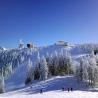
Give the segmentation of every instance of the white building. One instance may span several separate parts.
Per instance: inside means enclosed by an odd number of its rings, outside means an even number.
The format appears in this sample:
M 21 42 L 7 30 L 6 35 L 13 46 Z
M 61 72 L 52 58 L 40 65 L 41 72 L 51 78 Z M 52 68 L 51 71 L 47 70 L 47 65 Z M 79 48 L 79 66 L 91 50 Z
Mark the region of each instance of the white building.
M 55 43 L 55 45 L 66 46 L 68 46 L 68 42 L 63 41 L 59 41 Z

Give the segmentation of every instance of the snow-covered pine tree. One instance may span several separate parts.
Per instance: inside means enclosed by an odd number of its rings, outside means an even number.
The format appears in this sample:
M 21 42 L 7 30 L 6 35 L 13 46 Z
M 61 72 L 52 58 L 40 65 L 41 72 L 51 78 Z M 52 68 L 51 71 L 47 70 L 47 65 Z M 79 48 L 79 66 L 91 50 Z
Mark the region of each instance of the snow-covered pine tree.
M 80 71 L 80 66 L 76 66 L 76 70 L 75 75 L 77 79 L 78 84 L 80 81 L 80 75 L 79 77 Z
M 96 66 L 94 72 L 94 78 L 93 82 L 95 82 L 93 84 L 94 86 L 98 85 L 98 66 Z
M 32 62 L 30 58 L 29 58 L 28 62 L 27 71 L 27 77 L 25 83 L 26 84 L 28 84 L 32 82 L 33 79 L 34 81 L 34 70 L 32 66 Z
M 90 63 L 89 70 L 89 82 L 90 86 L 94 86 L 96 81 L 95 82 L 96 79 L 94 78 L 97 78 L 96 74 L 97 76 L 96 72 L 97 74 L 97 66 L 98 68 L 96 61 L 96 59 L 94 55 L 92 55 L 89 60 L 89 65 Z
M 4 77 L 7 78 L 12 72 L 12 66 L 10 62 L 9 64 L 7 64 L 5 65 L 3 70 L 4 72 Z
M 53 63 L 54 61 L 53 65 L 54 69 L 54 74 L 57 75 L 58 73 L 59 61 L 58 54 L 56 50 L 54 53 Z
M 49 53 L 47 51 L 46 56 L 46 61 L 49 66 Z
M 38 50 L 37 55 L 37 67 L 40 67 L 40 55 Z
M 78 79 L 78 82 L 83 81 L 87 82 L 89 75 L 88 77 L 88 72 L 89 64 L 87 59 L 82 57 L 80 60 L 80 65 L 78 66 L 77 67 L 76 75 Z
M 92 50 L 91 55 L 92 58 L 95 57 L 94 50 Z
M 40 79 L 42 80 L 46 80 L 48 77 L 48 67 L 45 57 L 43 56 L 41 60 L 41 61 L 40 65 L 41 63 L 40 68 Z
M 54 75 L 54 64 L 53 55 L 51 54 L 49 58 L 47 63 L 49 70 L 49 76 Z
M 49 58 L 49 66 L 53 66 L 53 55 L 51 54 Z
M 40 78 L 40 65 L 41 67 L 40 60 L 41 62 L 40 57 L 39 51 L 37 51 L 37 54 L 36 61 L 33 67 L 34 69 L 34 79 L 37 80 L 35 79 L 39 80 Z
M 71 73 L 72 69 L 71 70 L 72 66 L 72 61 L 71 54 L 67 51 L 66 55 L 66 59 L 67 69 L 67 74 L 69 75 Z
M 94 87 L 98 81 L 98 67 L 96 63 L 96 57 L 92 54 L 89 58 L 85 57 L 86 58 L 81 58 L 80 61 L 80 66 L 77 67 L 77 71 L 76 72 L 78 80 L 83 81 L 84 81 L 88 84 L 89 81 L 89 86 L 90 86 Z
M 80 63 L 79 74 L 79 80 L 82 81 L 83 79 L 83 58 L 80 59 Z
M 88 85 L 89 75 L 88 71 L 89 65 L 88 59 L 84 58 L 83 61 L 83 81 L 85 81 L 86 85 L 87 87 Z
M 87 60 L 85 58 L 83 66 L 83 80 L 85 81 L 86 80 L 87 82 L 88 78 L 88 67 L 89 65 Z
M 1 71 L 0 76 L 0 93 L 4 93 L 5 89 L 5 86 L 3 73 L 3 67 L 0 71 Z

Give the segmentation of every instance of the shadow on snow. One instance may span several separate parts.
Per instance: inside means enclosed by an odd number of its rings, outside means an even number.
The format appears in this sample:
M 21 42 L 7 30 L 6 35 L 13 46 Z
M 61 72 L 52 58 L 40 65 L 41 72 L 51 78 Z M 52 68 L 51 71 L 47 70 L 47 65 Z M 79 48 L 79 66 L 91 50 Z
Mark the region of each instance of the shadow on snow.
M 82 91 L 97 92 L 98 92 L 98 90 L 97 90 L 93 88 L 91 89 L 85 86 L 85 83 L 80 83 L 82 84 L 77 83 L 77 81 L 75 77 L 71 76 L 66 77 L 64 76 L 61 77 L 57 76 L 57 77 L 49 79 L 49 80 L 37 82 L 38 83 L 34 84 L 31 86 L 21 91 L 18 91 L 24 93 L 25 92 L 27 94 L 33 94 L 40 93 L 41 89 L 43 93 L 45 92 L 54 91 L 58 91 L 56 90 L 61 91 L 62 91 L 63 86 L 64 87 L 64 91 L 68 91 L 68 87 L 69 89 L 72 88 L 73 88 L 73 91 L 78 91 L 76 90 Z

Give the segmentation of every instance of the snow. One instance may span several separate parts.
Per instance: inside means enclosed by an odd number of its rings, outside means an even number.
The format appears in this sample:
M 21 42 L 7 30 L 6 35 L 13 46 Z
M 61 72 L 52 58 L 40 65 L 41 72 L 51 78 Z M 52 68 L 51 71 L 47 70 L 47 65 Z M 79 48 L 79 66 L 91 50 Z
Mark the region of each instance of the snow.
M 15 71 L 15 72 L 11 74 L 8 78 L 9 79 L 6 79 L 5 83 L 5 87 L 6 91 L 10 91 L 24 87 L 25 86 L 24 82 L 25 83 L 27 68 L 27 66 L 25 65 L 20 65 Z
M 76 79 L 72 76 L 59 76 L 53 77 L 45 81 L 34 81 L 34 83 L 30 86 L 26 87 L 24 83 L 26 78 L 27 68 L 26 64 L 23 64 L 23 61 L 22 64 L 17 67 L 10 76 L 6 79 L 5 84 L 6 88 L 4 89 L 8 92 L 3 94 L 2 95 L 1 93 L 0 98 L 4 97 L 5 98 L 18 98 L 16 97 L 23 98 L 27 98 L 25 97 L 32 98 L 51 98 L 51 97 L 58 98 L 92 98 L 97 98 L 98 96 L 97 91 L 98 93 L 97 89 L 92 89 L 90 90 L 89 88 L 85 87 L 85 84 L 77 84 L 77 83 Z M 65 50 L 70 52 L 74 61 L 75 65 L 79 65 L 78 64 L 77 60 L 83 57 L 89 56 L 89 55 L 91 51 L 91 47 L 93 45 L 89 46 L 90 48 L 86 48 L 88 47 L 87 45 L 83 44 L 85 45 L 70 45 L 66 46 L 62 45 L 52 45 L 45 47 L 36 47 L 36 49 L 33 49 L 31 56 L 32 61 L 35 61 L 32 63 L 35 63 L 37 59 L 36 60 L 38 52 L 40 56 L 40 57 L 45 56 L 49 55 L 47 56 L 55 55 L 55 51 L 59 53 L 61 53 L 61 50 Z M 10 59 L 7 57 L 8 53 L 16 55 L 15 57 L 19 57 L 17 56 L 18 54 L 20 57 L 22 53 L 22 56 L 24 56 L 26 62 L 28 56 L 27 52 L 27 48 L 21 49 L 22 50 L 16 49 L 15 49 L 3 51 L 5 49 L 1 48 L 0 50 L 3 50 L 0 53 L 0 58 L 3 58 L 0 60 L 4 60 L 2 59 L 6 58 Z M 74 91 L 68 93 L 67 88 L 69 87 L 73 87 L 74 89 Z M 44 90 L 44 93 L 42 94 L 39 93 L 41 88 L 42 89 Z M 60 90 L 62 89 L 60 88 L 65 87 L 65 91 Z M 6 59 L 3 61 L 6 62 Z M 6 54 L 6 56 L 3 55 Z M 96 47 L 98 46 L 97 44 Z M 14 59 L 16 58 L 12 58 Z
M 91 89 L 90 89 L 86 87 L 85 86 L 82 82 L 82 84 L 78 84 L 75 77 L 71 76 L 55 76 L 57 77 L 53 77 L 45 81 L 41 81 L 35 82 L 31 85 L 33 86 L 24 87 L 26 88 L 22 89 L 6 93 L 0 95 L 0 98 L 28 98 L 26 97 L 31 98 L 98 98 L 98 90 L 93 88 Z M 69 87 L 73 87 L 73 91 L 71 92 L 72 91 L 68 92 L 67 89 L 67 88 L 71 88 Z M 43 92 L 41 95 L 40 91 L 42 88 Z M 64 87 L 65 89 L 63 92 L 61 88 Z
M 28 94 L 30 95 L 26 94 L 15 94 L 10 96 L 10 95 L 5 96 L 7 95 L 5 95 L 0 97 L 1 98 L 98 98 L 98 93 L 92 92 L 81 91 L 77 91 L 69 92 L 69 94 L 66 90 L 65 92 L 59 91 L 49 91 L 51 92 L 47 92 L 42 94 L 37 93 L 39 94 Z

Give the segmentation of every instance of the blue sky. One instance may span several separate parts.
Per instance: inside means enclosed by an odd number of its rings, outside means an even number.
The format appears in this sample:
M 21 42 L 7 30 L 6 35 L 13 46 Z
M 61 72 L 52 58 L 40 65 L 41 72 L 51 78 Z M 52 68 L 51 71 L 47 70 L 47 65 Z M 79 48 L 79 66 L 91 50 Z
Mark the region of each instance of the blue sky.
M 19 39 L 23 39 L 23 40 L 25 44 L 31 42 L 41 46 L 44 45 L 48 44 L 52 44 L 57 41 L 60 40 L 64 40 L 71 43 L 97 43 L 98 41 L 98 0 L 0 0 L 0 46 L 5 46 L 3 47 L 11 48 L 18 47 L 18 45 Z

